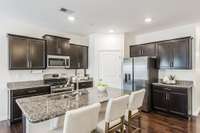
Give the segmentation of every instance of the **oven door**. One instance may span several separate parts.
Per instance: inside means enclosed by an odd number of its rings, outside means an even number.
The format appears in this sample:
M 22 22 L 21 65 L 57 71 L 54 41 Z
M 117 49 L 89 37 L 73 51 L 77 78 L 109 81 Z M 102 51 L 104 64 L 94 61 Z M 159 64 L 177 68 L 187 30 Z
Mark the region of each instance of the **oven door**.
M 52 56 L 48 56 L 48 68 L 65 68 L 66 66 L 66 58 L 64 57 Z

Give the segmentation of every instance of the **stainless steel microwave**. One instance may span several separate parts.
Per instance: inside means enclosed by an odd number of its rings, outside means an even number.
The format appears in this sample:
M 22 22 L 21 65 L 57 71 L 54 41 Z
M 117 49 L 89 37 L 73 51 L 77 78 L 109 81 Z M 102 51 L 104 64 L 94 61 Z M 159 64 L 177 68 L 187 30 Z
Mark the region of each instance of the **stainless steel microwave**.
M 52 55 L 48 55 L 47 58 L 48 58 L 47 63 L 47 67 L 50 68 L 70 68 L 70 57 L 68 56 L 62 56 Z

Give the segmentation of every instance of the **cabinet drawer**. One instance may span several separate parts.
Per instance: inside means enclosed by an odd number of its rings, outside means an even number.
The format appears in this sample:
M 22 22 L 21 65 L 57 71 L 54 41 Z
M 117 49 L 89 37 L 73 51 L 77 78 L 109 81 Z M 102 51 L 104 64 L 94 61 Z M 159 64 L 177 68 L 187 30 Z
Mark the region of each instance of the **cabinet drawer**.
M 87 82 L 83 82 L 79 83 L 79 89 L 81 89 L 93 87 L 93 81 L 89 81 Z M 74 83 L 75 89 L 76 87 L 76 83 Z
M 83 83 L 79 83 L 79 87 L 82 88 L 88 88 L 93 86 L 93 82 L 81 82 Z
M 25 89 L 15 90 L 11 92 L 13 97 L 21 96 L 25 95 L 29 95 L 42 94 L 46 94 L 50 93 L 50 87 L 48 86 L 46 87 L 39 87 L 35 88 Z
M 159 90 L 168 91 L 181 93 L 186 94 L 187 92 L 187 88 L 182 88 L 167 86 L 153 86 L 154 91 L 155 90 Z

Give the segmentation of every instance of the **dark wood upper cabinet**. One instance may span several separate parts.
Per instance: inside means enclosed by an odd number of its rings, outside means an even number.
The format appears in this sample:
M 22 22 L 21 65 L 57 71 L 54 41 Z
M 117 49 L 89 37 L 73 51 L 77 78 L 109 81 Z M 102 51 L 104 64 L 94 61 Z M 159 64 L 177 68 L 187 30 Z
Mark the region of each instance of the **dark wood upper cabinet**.
M 37 40 L 31 39 L 30 42 L 30 67 L 33 69 L 45 69 L 46 67 L 46 48 L 44 44 L 45 44 L 45 41 L 43 40 Z
M 88 47 L 86 46 L 78 45 L 74 44 L 70 44 L 70 68 L 73 69 L 87 69 L 88 67 Z
M 55 37 L 49 36 L 44 36 L 45 41 L 46 39 L 47 45 L 47 54 L 52 55 L 57 55 L 58 54 L 57 49 L 57 39 Z
M 81 68 L 87 69 L 88 67 L 88 47 L 86 46 L 82 46 L 81 49 L 81 56 L 82 54 L 81 58 L 82 62 L 81 63 Z
M 59 41 L 59 45 L 61 46 L 59 46 L 61 50 L 62 55 L 67 56 L 71 55 L 70 54 L 70 47 L 69 40 L 60 38 L 58 41 Z
M 46 34 L 42 37 L 47 41 L 47 54 L 50 55 L 57 55 L 66 56 L 70 56 L 70 68 L 68 69 L 87 69 L 88 67 L 88 47 L 86 46 L 78 45 L 74 44 L 70 44 L 69 41 L 70 40 L 69 38 L 65 38 Z
M 150 43 L 146 44 L 134 45 L 130 46 L 130 57 L 134 57 L 147 56 L 156 56 L 156 44 L 154 43 Z
M 190 50 L 192 49 L 190 45 L 190 40 L 188 39 L 181 39 L 177 41 L 176 42 L 173 47 L 173 65 L 172 63 L 173 68 L 182 69 L 187 68 L 191 68 L 191 67 L 192 63 L 191 65 L 192 56 L 190 56 L 190 52 L 191 54 Z
M 9 43 L 9 69 L 24 69 L 28 68 L 29 62 L 28 63 L 29 53 L 28 54 L 29 47 L 28 43 L 29 41 L 25 38 L 23 38 L 15 36 L 8 36 L 9 40 L 8 39 Z
M 69 55 L 69 40 L 71 39 L 62 37 L 51 35 L 47 35 L 47 34 L 42 37 L 47 41 L 47 54 L 50 55 L 63 55 L 61 56 Z
M 171 65 L 173 54 L 172 56 L 171 48 L 171 44 L 166 42 L 164 42 L 160 44 L 158 42 L 158 56 L 159 54 L 158 58 L 158 62 L 159 68 L 170 68 L 172 64 Z
M 16 35 L 8 34 L 9 46 L 9 69 L 11 70 L 15 70 L 34 69 L 45 69 L 46 67 L 46 55 L 45 44 L 45 40 L 41 39 L 34 38 L 22 36 Z
M 190 37 L 185 37 L 187 38 L 183 38 L 171 40 L 159 42 L 157 43 L 158 51 L 158 68 L 165 69 L 192 69 L 192 38 Z
M 70 68 L 73 69 L 77 69 L 78 67 L 78 63 L 79 59 L 78 58 L 79 55 L 78 54 L 79 52 L 78 45 L 70 44 Z

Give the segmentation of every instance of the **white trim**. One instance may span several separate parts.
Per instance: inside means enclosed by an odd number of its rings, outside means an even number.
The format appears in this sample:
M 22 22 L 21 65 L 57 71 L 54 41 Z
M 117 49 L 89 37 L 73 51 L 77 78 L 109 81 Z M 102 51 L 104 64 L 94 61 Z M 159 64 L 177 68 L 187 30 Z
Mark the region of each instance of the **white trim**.
M 8 119 L 7 116 L 3 115 L 5 116 L 0 116 L 0 122 Z
M 195 112 L 194 110 L 193 116 L 198 116 L 200 112 L 200 107 L 198 107 L 198 108 Z

